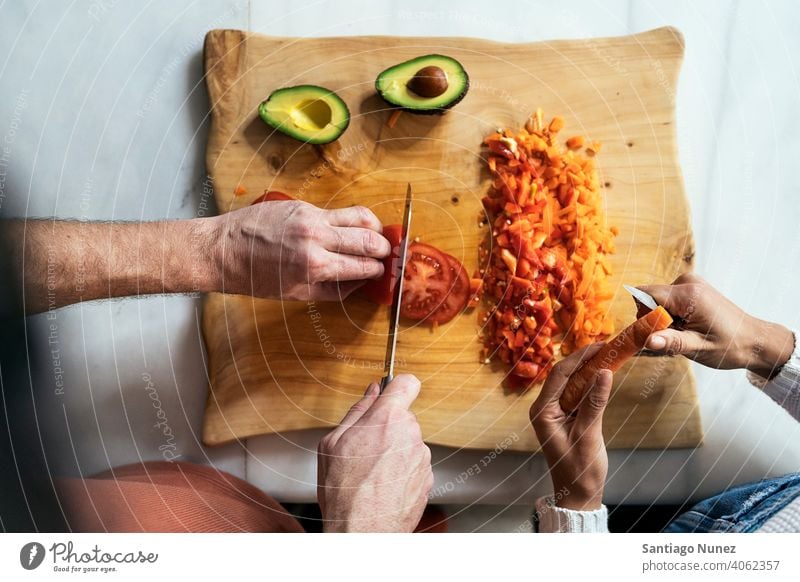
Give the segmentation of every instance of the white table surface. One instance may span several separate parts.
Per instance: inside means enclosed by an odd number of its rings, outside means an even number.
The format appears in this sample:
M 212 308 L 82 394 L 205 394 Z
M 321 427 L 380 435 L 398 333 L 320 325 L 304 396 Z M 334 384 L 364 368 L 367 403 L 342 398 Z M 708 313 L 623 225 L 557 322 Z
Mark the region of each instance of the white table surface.
M 485 37 L 506 42 L 630 34 L 668 24 L 685 34 L 686 56 L 677 92 L 679 152 L 692 209 L 697 248 L 697 270 L 751 313 L 798 327 L 797 289 L 800 285 L 800 149 L 799 8 L 795 2 L 589 1 L 567 2 L 380 2 L 187 0 L 160 2 L 6 0 L 0 4 L 0 177 L 1 216 L 51 216 L 89 220 L 149 220 L 209 214 L 203 190 L 208 101 L 202 81 L 201 51 L 204 32 L 214 27 L 241 28 L 272 35 L 311 36 L 375 34 Z M 209 450 L 200 444 L 200 427 L 206 395 L 205 354 L 198 323 L 200 299 L 180 296 L 99 302 L 60 309 L 55 320 L 31 317 L 31 329 L 47 334 L 55 323 L 55 342 L 34 341 L 35 381 L 44 395 L 40 410 L 47 423 L 48 457 L 55 472 L 84 475 L 141 459 L 161 459 L 166 450 L 184 460 L 211 464 L 245 478 L 285 501 L 309 501 L 315 498 L 315 451 L 319 430 L 268 436 Z M 737 373 L 697 369 L 696 373 L 706 439 L 697 450 L 611 452 L 607 502 L 678 502 L 705 496 L 732 484 L 800 469 L 800 427 Z M 484 454 L 434 447 L 437 500 L 450 503 L 528 503 L 549 489 L 543 458 L 506 453 L 468 479 L 462 477 Z M 63 394 L 57 394 L 55 367 L 61 366 L 65 383 Z

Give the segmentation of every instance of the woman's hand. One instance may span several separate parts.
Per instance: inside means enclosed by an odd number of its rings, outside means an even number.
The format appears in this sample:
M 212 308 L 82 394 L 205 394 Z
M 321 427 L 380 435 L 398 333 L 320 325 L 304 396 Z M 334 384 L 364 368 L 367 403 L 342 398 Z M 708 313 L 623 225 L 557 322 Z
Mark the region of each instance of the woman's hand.
M 383 273 L 382 259 L 391 253 L 390 243 L 381 235 L 382 224 L 370 210 L 360 207 L 325 210 L 301 201 L 272 201 L 251 206 L 210 219 L 213 233 L 209 248 L 201 250 L 215 258 L 211 276 L 217 279 L 215 288 L 226 293 L 246 294 L 264 298 L 294 300 L 338 300 L 348 296 L 368 279 L 379 278 Z
M 568 415 L 560 406 L 559 399 L 574 372 L 600 349 L 602 344 L 594 344 L 572 354 L 554 366 L 543 386 L 539 396 L 530 409 L 530 418 L 548 464 L 556 496 L 556 506 L 585 512 L 601 508 L 604 487 L 608 469 L 608 460 L 602 433 L 602 417 L 609 399 L 612 383 L 612 373 L 608 370 L 601 370 L 578 409 L 577 415 Z
M 671 355 L 680 354 L 712 368 L 725 369 L 745 368 L 765 378 L 771 378 L 790 357 L 793 351 L 794 341 L 793 334 L 785 327 L 755 318 L 743 311 L 700 277 L 692 274 L 685 274 L 678 277 L 672 285 L 648 285 L 639 287 L 648 293 L 673 315 L 684 320 L 682 329 L 669 329 L 654 333 L 648 339 L 646 346 L 650 350 Z
M 321 440 L 318 453 L 318 497 L 324 521 L 324 532 L 412 532 L 418 524 L 427 503 L 428 496 L 433 484 L 430 449 L 423 442 L 420 428 L 415 415 L 408 410 L 420 391 L 420 381 L 412 375 L 398 375 L 379 396 L 378 384 L 371 384 L 364 397 L 351 408 L 338 427 Z

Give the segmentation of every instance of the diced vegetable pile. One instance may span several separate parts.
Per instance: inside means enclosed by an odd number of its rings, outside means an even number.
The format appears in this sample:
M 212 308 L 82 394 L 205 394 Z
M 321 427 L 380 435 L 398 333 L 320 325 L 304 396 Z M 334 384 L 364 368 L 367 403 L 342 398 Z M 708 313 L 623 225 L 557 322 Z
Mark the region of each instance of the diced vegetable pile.
M 607 337 L 614 332 L 614 322 L 607 312 L 612 294 L 610 287 L 608 255 L 614 252 L 615 227 L 606 224 L 594 158 L 601 145 L 595 142 L 586 147 L 583 136 L 569 137 L 564 148 L 557 144 L 558 133 L 564 126 L 564 118 L 556 117 L 545 126 L 540 109 L 519 132 L 499 131 L 485 138 L 493 186 L 483 201 L 492 233 L 481 248 L 482 285 L 472 289 L 488 300 L 489 310 L 480 312 L 484 336 L 483 357 L 487 364 L 493 356 L 511 366 L 509 378 L 512 387 L 524 389 L 545 378 L 557 357 Z

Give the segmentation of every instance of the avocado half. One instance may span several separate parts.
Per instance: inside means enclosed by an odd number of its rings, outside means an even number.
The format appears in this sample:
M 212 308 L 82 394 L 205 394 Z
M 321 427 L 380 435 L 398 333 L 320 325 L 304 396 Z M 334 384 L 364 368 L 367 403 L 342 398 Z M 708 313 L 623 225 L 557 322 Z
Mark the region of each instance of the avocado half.
M 264 122 L 275 129 L 297 140 L 312 144 L 326 144 L 338 139 L 347 128 L 350 120 L 350 113 L 344 101 L 334 92 L 322 87 L 311 85 L 302 85 L 274 90 L 268 98 L 259 105 L 259 115 Z
M 378 94 L 389 104 L 401 107 L 414 113 L 425 114 L 441 113 L 455 105 L 463 99 L 469 88 L 469 76 L 459 61 L 451 57 L 437 54 L 431 54 L 418 57 L 390 67 L 379 74 L 375 83 Z M 437 90 L 424 90 L 431 80 L 441 85 L 444 78 L 444 84 L 438 88 L 444 89 L 439 95 Z M 422 80 L 422 89 L 418 89 L 419 93 L 413 90 Z

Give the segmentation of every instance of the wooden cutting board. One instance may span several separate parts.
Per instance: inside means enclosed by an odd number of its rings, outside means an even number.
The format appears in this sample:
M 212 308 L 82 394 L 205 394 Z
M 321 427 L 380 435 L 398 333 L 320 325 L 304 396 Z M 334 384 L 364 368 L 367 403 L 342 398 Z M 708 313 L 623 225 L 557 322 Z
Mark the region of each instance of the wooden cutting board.
M 366 37 L 308 39 L 267 37 L 233 30 L 215 30 L 206 35 L 205 64 L 212 111 L 207 163 L 220 213 L 246 206 L 265 189 L 282 190 L 321 207 L 370 206 L 385 224 L 400 223 L 406 183 L 414 185 L 415 207 L 411 234 L 460 258 L 470 273 L 476 268 L 478 243 L 485 232 L 477 226 L 481 199 L 489 188 L 480 145 L 484 136 L 498 127 L 519 128 L 537 107 L 543 107 L 546 118 L 561 114 L 567 123 L 562 137 L 579 134 L 604 143 L 597 160 L 610 223 L 619 226 L 613 281 L 617 293 L 611 309 L 618 328 L 634 319 L 634 303 L 620 285 L 669 281 L 692 266 L 694 250 L 687 204 L 677 158 L 674 121 L 675 88 L 683 53 L 683 39 L 676 29 L 664 28 L 632 36 L 602 39 L 514 44 L 460 38 Z M 259 434 L 336 424 L 369 383 L 382 375 L 389 310 L 352 297 L 343 304 L 284 303 L 238 296 L 209 295 L 204 306 L 203 327 L 209 358 L 210 391 L 204 423 L 204 442 L 212 445 Z M 503 391 L 504 366 L 480 364 L 477 315 L 468 313 L 434 331 L 422 326 L 405 325 L 398 338 L 398 368 L 418 375 L 424 386 L 414 407 L 427 442 L 467 448 L 533 450 L 539 447 L 528 421 L 528 409 L 539 389 L 521 396 Z M 616 375 L 614 395 L 604 420 L 610 447 L 696 447 L 702 438 L 694 380 L 686 359 L 641 357 Z M 394 129 L 386 126 L 389 113 L 374 91 L 375 76 L 386 67 L 421 54 L 437 52 L 461 60 L 472 80 L 467 98 L 444 116 L 402 115 Z M 338 143 L 310 147 L 270 131 L 257 117 L 257 106 L 275 88 L 306 83 L 322 85 L 339 93 L 352 111 L 350 127 Z M 237 185 L 245 186 L 247 194 L 235 196 Z

